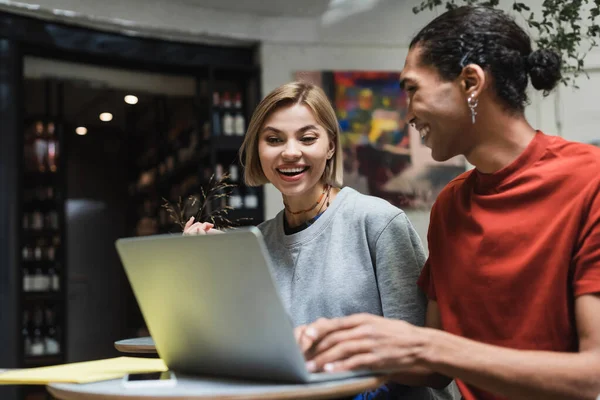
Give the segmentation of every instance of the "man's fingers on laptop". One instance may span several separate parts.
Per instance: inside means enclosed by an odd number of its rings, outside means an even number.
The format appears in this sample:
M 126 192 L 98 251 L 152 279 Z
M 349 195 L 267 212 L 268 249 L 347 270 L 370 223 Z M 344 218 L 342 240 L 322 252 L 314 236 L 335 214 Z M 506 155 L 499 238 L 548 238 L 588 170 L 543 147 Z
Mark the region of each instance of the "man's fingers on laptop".
M 305 334 L 311 338 L 315 343 L 320 341 L 325 337 L 334 332 L 353 328 L 362 324 L 374 315 L 363 313 L 361 314 L 355 314 L 350 316 L 330 319 L 321 318 L 308 325 Z
M 373 329 L 371 325 L 360 325 L 355 327 L 332 332 L 315 344 L 307 355 L 307 359 L 311 359 L 316 357 L 321 354 L 322 354 L 339 345 L 349 341 L 366 340 L 373 340 L 375 337 Z
M 313 345 L 314 341 L 311 336 L 306 334 L 307 326 L 302 324 L 294 329 L 294 333 L 296 341 L 300 348 L 303 354 L 307 352 Z
M 302 337 L 307 326 L 305 325 L 300 325 L 294 328 L 294 335 L 297 342 L 300 343 L 300 341 Z
M 381 365 L 380 361 L 376 355 L 371 353 L 363 353 L 339 361 L 327 363 L 323 366 L 323 370 L 327 372 L 338 372 L 354 370 L 360 370 L 364 369 L 366 370 L 373 369 L 371 370 L 385 369 L 385 367 Z
M 374 346 L 374 341 L 370 339 L 362 339 L 360 340 L 352 340 L 339 343 L 333 347 L 315 357 L 306 363 L 307 369 L 311 372 L 324 371 L 328 372 L 343 371 L 360 367 L 364 367 L 363 362 L 368 361 L 375 363 L 378 358 L 372 353 Z M 370 357 L 360 357 L 365 355 Z

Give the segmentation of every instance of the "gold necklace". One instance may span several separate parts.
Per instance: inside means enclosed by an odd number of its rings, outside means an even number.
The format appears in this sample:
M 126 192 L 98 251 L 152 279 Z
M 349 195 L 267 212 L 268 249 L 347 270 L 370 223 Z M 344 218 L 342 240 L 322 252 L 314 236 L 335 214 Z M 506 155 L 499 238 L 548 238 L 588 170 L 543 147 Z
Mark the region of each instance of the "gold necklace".
M 318 199 L 315 204 L 311 207 L 305 210 L 296 211 L 296 212 L 290 210 L 288 204 L 284 202 L 284 206 L 286 210 L 287 211 L 291 214 L 294 215 L 302 214 L 313 210 L 320 204 L 326 193 L 329 198 L 329 193 L 331 189 L 331 185 L 326 185 L 323 191 Z

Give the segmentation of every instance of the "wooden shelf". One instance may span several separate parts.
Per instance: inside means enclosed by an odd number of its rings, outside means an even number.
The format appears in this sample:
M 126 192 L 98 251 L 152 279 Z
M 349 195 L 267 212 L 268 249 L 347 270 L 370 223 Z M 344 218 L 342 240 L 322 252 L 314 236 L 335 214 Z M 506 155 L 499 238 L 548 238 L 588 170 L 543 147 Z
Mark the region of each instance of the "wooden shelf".
M 33 200 L 25 202 L 22 209 L 26 212 L 30 212 L 38 210 L 41 211 L 48 211 L 57 210 L 61 203 L 55 199 L 49 199 L 45 200 Z
M 27 188 L 39 186 L 55 186 L 59 176 L 59 172 L 47 172 L 25 171 L 23 178 L 24 187 Z
M 51 365 L 64 364 L 64 357 L 61 353 L 57 355 L 31 356 L 25 356 L 24 360 L 24 365 L 27 367 L 50 366 Z
M 30 229 L 26 229 L 28 230 L 23 230 L 23 233 L 26 238 L 38 238 L 51 237 L 62 234 L 60 230 L 48 229 L 36 230 Z
M 64 294 L 60 291 L 31 291 L 29 292 L 22 292 L 25 301 L 33 302 L 44 301 L 60 301 L 60 297 Z
M 61 265 L 60 261 L 54 260 L 56 261 L 42 260 L 26 260 L 28 261 L 23 260 L 20 265 L 24 268 L 32 268 L 34 269 L 39 268 L 46 269 L 51 268 L 55 268 L 60 269 Z
M 240 148 L 243 142 L 244 136 L 230 136 L 220 135 L 218 136 L 214 136 L 211 140 L 213 146 L 215 150 L 226 151 L 239 151 Z

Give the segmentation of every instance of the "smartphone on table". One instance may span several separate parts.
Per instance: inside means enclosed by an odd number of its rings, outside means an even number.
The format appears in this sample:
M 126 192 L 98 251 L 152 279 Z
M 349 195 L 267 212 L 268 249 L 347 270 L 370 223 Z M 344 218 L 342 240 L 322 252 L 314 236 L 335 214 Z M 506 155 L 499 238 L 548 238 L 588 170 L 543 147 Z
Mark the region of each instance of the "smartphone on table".
M 177 381 L 175 375 L 172 371 L 166 371 L 162 372 L 135 373 L 128 374 L 123 377 L 122 383 L 124 387 L 131 388 L 154 387 L 172 387 L 176 385 Z

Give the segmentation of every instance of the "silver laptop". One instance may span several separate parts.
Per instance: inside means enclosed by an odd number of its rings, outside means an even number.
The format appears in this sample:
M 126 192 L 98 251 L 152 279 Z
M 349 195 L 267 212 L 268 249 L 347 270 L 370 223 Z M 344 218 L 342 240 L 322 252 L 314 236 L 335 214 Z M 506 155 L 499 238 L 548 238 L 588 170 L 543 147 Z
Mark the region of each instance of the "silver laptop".
M 222 376 L 297 383 L 303 383 L 342 379 L 371 374 L 370 370 L 341 373 L 308 373 L 303 356 L 295 341 L 291 319 L 285 310 L 271 275 L 270 259 L 261 234 L 256 227 L 238 229 L 219 235 L 186 236 L 176 235 L 164 235 L 116 240 L 116 246 L 134 293 L 159 355 L 170 369 L 184 373 Z

